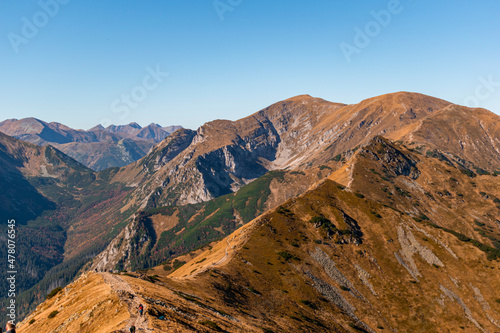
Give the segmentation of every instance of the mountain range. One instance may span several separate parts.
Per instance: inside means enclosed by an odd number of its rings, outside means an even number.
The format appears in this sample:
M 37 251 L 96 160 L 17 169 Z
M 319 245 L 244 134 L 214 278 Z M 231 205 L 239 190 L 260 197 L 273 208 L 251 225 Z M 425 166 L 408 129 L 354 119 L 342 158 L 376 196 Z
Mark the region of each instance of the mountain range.
M 38 304 L 51 290 L 76 280 L 62 291 L 58 290 L 22 322 L 20 332 L 59 331 L 92 332 L 92 326 L 113 314 L 106 323 L 107 331 L 124 331 L 132 322 L 145 329 L 199 332 L 221 331 L 238 332 L 340 331 L 493 331 L 498 330 L 500 254 L 499 186 L 500 162 L 500 117 L 489 111 L 464 107 L 422 94 L 402 92 L 370 98 L 352 106 L 303 95 L 281 101 L 238 121 L 214 120 L 193 131 L 180 128 L 150 149 L 145 156 L 125 166 L 95 172 L 57 150 L 56 135 L 44 129 L 29 137 L 42 147 L 0 134 L 0 149 L 5 190 L 1 214 L 20 220 L 20 265 L 23 269 L 22 299 L 28 304 Z M 133 135 L 137 132 L 133 126 L 89 129 L 101 135 Z M 140 302 L 146 306 L 147 317 L 138 318 L 133 308 Z M 70 145 L 83 133 L 65 130 Z M 20 308 L 23 317 L 34 309 L 33 305 Z M 17 183 L 21 192 L 9 192 Z M 94 295 L 86 302 L 83 295 Z
M 160 142 L 172 133 L 182 127 L 178 126 L 163 127 L 154 123 L 142 128 L 138 123 L 131 123 L 127 125 L 111 125 L 105 128 L 101 124 L 89 130 L 76 130 L 55 122 L 48 123 L 34 118 L 25 118 L 23 119 L 9 119 L 0 123 L 0 132 L 25 141 L 39 145 L 51 145 L 93 170 L 99 171 L 111 167 L 121 167 L 133 162 L 145 156 L 151 147 Z

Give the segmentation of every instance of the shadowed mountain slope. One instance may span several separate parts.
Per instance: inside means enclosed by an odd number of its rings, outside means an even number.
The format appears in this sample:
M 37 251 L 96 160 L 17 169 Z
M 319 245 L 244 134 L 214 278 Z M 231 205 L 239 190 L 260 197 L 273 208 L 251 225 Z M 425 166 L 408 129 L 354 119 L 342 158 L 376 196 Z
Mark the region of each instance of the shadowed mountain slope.
M 3 180 L 0 184 L 1 189 L 0 194 L 0 215 L 16 219 L 22 224 L 41 215 L 42 211 L 55 209 L 56 205 L 51 199 L 43 194 L 30 181 L 37 177 L 43 177 L 49 179 L 60 179 L 63 183 L 74 177 L 85 177 L 91 175 L 92 171 L 50 146 L 41 147 L 21 141 L 0 133 L 0 162 L 2 166 L 1 176 Z

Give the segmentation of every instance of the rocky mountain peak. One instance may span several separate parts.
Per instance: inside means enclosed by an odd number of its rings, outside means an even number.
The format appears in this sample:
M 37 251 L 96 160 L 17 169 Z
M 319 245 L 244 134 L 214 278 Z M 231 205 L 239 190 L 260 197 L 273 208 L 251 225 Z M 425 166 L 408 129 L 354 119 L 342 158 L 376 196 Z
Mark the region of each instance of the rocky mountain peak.
M 104 125 L 103 127 L 100 123 L 99 125 L 97 125 L 86 131 L 89 131 L 87 132 L 101 131 L 105 130 Z
M 134 122 L 131 123 L 126 125 L 111 125 L 106 128 L 107 131 L 113 133 L 121 133 L 132 134 L 139 131 L 139 130 L 143 128 L 138 124 Z

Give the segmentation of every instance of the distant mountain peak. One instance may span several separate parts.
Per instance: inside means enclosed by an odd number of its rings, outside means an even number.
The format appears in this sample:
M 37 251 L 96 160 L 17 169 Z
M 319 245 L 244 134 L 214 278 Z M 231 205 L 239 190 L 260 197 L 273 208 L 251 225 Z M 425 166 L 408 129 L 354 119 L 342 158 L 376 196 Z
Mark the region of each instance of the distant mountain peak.
M 298 95 L 287 99 L 284 101 L 297 101 L 306 100 L 315 99 L 315 97 L 313 97 L 308 94 L 301 94 L 303 95 Z
M 176 131 L 180 129 L 183 129 L 183 127 L 179 125 L 170 125 L 172 126 L 162 127 L 162 129 L 168 133 L 170 133 L 170 134 L 175 132 Z
M 453 103 L 438 98 L 423 94 L 414 92 L 401 91 L 399 92 L 389 93 L 370 98 L 363 100 L 360 104 L 365 102 L 384 101 L 391 103 L 411 103 L 419 105 L 434 104 L 438 105 L 442 108 Z
M 129 126 L 134 128 L 141 129 L 142 127 L 136 122 L 132 122 L 128 124 L 130 125 Z
M 105 130 L 104 125 L 103 127 L 100 123 L 99 125 L 95 126 L 92 128 L 88 130 L 88 132 L 97 131 Z
M 123 133 L 132 134 L 141 130 L 142 128 L 140 125 L 135 122 L 133 122 L 126 125 L 111 125 L 107 127 L 106 126 L 106 131 L 113 133 Z

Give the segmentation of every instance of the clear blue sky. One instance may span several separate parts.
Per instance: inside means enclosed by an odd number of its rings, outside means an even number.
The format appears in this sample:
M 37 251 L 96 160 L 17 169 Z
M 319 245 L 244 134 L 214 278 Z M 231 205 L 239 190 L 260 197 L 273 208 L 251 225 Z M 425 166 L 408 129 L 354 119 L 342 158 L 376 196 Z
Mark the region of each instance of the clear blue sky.
M 287 0 L 165 0 L 161 1 L 97 0 L 59 0 L 59 8 L 54 7 L 55 0 L 0 0 L 0 120 L 33 116 L 48 121 L 57 121 L 73 127 L 87 129 L 101 122 L 120 124 L 135 121 L 144 126 L 154 121 L 162 125 L 179 124 L 192 129 L 216 118 L 238 119 L 280 100 L 299 94 L 308 94 L 337 102 L 352 103 L 381 94 L 403 90 L 425 93 L 463 105 L 467 101 L 500 113 L 500 2 L 496 0 L 473 1 L 459 0 L 428 1 L 424 0 L 401 0 L 398 6 L 392 1 L 364 0 L 309 1 Z M 357 49 L 348 62 L 340 46 L 348 44 Z M 370 32 L 369 40 L 355 40 L 356 28 Z M 391 11 L 390 18 L 383 16 L 382 24 L 376 22 L 372 12 Z M 158 68 L 169 75 L 159 77 L 157 82 L 147 75 Z M 136 94 L 127 103 L 124 98 L 132 93 Z M 495 82 L 485 85 L 479 78 Z

